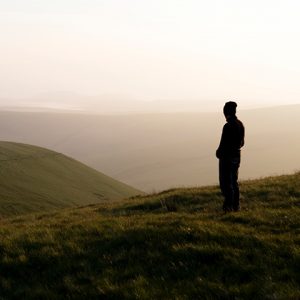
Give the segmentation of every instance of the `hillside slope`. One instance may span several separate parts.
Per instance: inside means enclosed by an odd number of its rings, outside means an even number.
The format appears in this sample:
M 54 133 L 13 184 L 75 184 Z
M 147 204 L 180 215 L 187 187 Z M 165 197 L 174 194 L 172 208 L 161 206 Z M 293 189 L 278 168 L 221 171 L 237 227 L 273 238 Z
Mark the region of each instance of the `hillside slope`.
M 36 211 L 42 211 L 50 209 L 68 207 L 76 205 L 84 205 L 112 200 L 119 200 L 123 198 L 139 194 L 140 192 L 97 171 L 88 167 L 81 163 L 63 155 L 49 150 L 29 145 L 7 142 L 0 142 L 0 216 L 7 216 L 22 213 Z
M 217 187 L 208 187 L 188 189 L 176 189 L 153 195 L 133 198 L 125 202 L 95 205 L 83 208 L 69 209 L 54 213 L 39 214 L 16 218 L 11 218 L 0 221 L 0 299 L 9 299 L 257 299 L 300 299 L 300 173 L 294 175 L 275 177 L 241 183 L 241 190 L 243 195 L 241 212 L 224 214 L 220 210 L 222 198 Z

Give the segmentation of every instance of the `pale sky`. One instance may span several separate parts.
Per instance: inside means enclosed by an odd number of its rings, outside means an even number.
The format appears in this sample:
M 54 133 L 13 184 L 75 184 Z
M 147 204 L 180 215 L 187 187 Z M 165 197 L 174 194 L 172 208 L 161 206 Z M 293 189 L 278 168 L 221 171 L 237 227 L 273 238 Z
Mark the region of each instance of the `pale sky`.
M 300 103 L 300 17 L 300 0 L 204 0 L 23 0 L 0 0 L 0 104 L 14 103 L 11 99 L 19 99 L 25 105 L 33 99 L 45 98 L 51 102 L 51 94 L 60 92 L 91 96 L 109 95 L 110 99 L 117 99 L 125 102 L 130 100 L 196 102 L 205 105 L 209 103 L 222 103 L 228 100 L 236 100 L 244 107 L 259 105 L 278 105 L 294 103 Z

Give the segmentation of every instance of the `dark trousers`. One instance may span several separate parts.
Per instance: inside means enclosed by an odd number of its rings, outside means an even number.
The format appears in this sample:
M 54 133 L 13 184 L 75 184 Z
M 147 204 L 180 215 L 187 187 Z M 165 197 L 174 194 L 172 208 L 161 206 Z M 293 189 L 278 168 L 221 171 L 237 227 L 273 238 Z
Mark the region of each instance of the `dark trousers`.
M 240 164 L 240 156 L 235 158 L 225 159 L 219 159 L 219 177 L 220 187 L 224 198 L 223 211 L 239 210 L 240 206 L 239 200 L 240 197 L 238 179 L 238 171 Z

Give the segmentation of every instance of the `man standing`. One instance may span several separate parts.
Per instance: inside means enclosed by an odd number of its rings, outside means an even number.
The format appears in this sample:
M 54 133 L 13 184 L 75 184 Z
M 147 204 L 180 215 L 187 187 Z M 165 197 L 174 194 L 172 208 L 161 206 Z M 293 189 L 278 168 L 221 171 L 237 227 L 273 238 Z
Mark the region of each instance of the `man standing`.
M 237 104 L 231 101 L 226 103 L 223 109 L 223 112 L 227 122 L 223 128 L 220 144 L 216 152 L 216 155 L 219 160 L 219 177 L 220 187 L 224 198 L 223 208 L 224 212 L 239 211 L 240 209 L 239 197 L 238 170 L 240 165 L 241 155 L 241 148 L 244 144 L 244 140 L 245 130 L 243 124 L 236 116 L 236 110 Z

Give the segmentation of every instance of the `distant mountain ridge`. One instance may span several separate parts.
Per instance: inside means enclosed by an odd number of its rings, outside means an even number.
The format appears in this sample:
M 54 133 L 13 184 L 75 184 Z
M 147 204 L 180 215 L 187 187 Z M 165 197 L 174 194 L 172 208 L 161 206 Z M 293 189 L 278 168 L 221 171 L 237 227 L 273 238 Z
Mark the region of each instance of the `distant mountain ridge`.
M 45 211 L 59 208 L 85 205 L 110 201 L 118 200 L 142 193 L 135 189 L 86 166 L 81 163 L 62 154 L 46 149 L 30 145 L 8 142 L 0 142 L 0 216 L 7 216 L 38 211 Z

